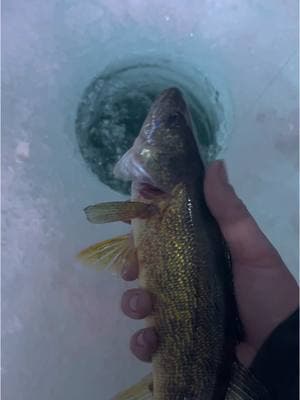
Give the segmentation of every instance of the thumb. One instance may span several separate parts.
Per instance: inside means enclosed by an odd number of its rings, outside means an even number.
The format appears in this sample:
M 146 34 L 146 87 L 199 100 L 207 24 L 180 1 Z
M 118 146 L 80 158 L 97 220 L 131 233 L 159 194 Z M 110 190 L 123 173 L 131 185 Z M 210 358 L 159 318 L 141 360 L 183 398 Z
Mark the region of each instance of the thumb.
M 232 186 L 229 184 L 225 167 L 223 161 L 216 161 L 211 164 L 207 170 L 204 185 L 204 189 L 206 200 L 211 212 L 216 219 L 225 238 L 229 246 L 233 262 L 240 265 L 249 264 L 256 266 L 258 261 L 260 265 L 268 263 L 281 262 L 280 256 L 260 229 L 246 207 L 236 194 Z
M 215 161 L 207 170 L 204 185 L 204 190 L 208 207 L 218 223 L 230 250 L 233 263 L 233 268 L 235 287 L 240 313 L 247 334 L 248 344 L 257 349 L 276 326 L 298 307 L 298 286 L 294 278 L 284 264 L 279 254 L 260 229 L 242 201 L 238 198 L 233 188 L 228 182 L 226 171 L 223 162 Z

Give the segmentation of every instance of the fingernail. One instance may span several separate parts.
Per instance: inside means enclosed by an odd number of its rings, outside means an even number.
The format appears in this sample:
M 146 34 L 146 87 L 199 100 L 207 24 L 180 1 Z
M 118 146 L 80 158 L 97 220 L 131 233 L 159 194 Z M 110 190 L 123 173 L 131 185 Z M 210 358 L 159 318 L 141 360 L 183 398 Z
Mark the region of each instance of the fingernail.
M 219 160 L 218 163 L 218 170 L 219 178 L 224 184 L 228 183 L 228 177 L 226 168 L 225 163 L 223 160 Z
M 157 337 L 153 329 L 152 328 L 148 328 L 146 329 L 141 331 L 138 335 L 136 339 L 137 344 L 142 347 L 149 346 L 150 344 L 151 348 L 154 348 L 156 346 L 157 342 Z
M 136 293 L 132 295 L 129 300 L 129 307 L 132 312 L 137 312 L 137 307 L 139 298 L 139 294 L 137 293 Z
M 125 280 L 131 280 L 131 275 L 132 275 L 131 271 L 131 267 L 129 265 L 125 265 L 122 270 L 122 278 Z
M 130 260 L 123 266 L 122 273 L 122 278 L 127 281 L 131 281 L 137 279 L 138 275 L 138 268 L 137 261 L 135 260 Z
M 144 347 L 145 345 L 145 339 L 144 334 L 145 336 L 145 331 L 141 331 L 138 335 L 136 339 L 136 343 L 140 346 Z
M 144 338 L 145 342 L 147 342 L 153 349 L 157 344 L 157 336 L 154 329 L 153 328 L 149 328 L 144 331 Z

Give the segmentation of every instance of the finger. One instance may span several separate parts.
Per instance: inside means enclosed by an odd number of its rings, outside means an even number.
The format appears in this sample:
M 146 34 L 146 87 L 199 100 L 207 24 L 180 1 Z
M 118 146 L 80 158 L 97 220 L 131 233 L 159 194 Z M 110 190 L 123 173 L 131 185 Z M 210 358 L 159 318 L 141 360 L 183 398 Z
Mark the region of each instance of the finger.
M 123 267 L 122 272 L 121 274 L 123 279 L 126 281 L 132 281 L 137 279 L 138 277 L 139 268 L 138 266 L 138 262 L 137 257 L 135 252 L 132 257 L 129 259 L 128 260 Z
M 263 264 L 268 263 L 281 262 L 280 256 L 260 229 L 242 201 L 238 198 L 233 188 L 228 182 L 225 167 L 223 161 L 216 161 L 211 164 L 207 170 L 204 185 L 204 189 L 206 200 L 211 212 L 216 219 L 227 243 L 228 243 L 233 261 L 239 265 L 250 264 L 256 267 L 257 263 Z
M 121 302 L 121 308 L 124 313 L 129 317 L 135 319 L 140 319 L 144 318 L 151 313 L 152 309 L 152 300 L 150 294 L 146 291 L 142 289 L 129 289 L 123 294 Z
M 258 349 L 264 340 L 276 326 L 297 308 L 299 295 L 297 283 L 289 271 L 285 266 L 280 256 L 259 228 L 243 203 L 237 196 L 227 180 L 226 171 L 222 162 L 214 162 L 207 170 L 204 187 L 207 204 L 219 224 L 225 239 L 229 246 L 232 258 L 236 294 L 238 301 L 240 314 L 251 346 Z
M 248 368 L 251 364 L 255 357 L 257 353 L 257 349 L 250 345 L 250 344 L 243 342 L 238 344 L 236 350 L 236 354 L 238 359 L 244 366 Z
M 150 362 L 153 354 L 157 350 L 158 344 L 158 338 L 156 333 L 153 328 L 145 328 L 135 333 L 132 337 L 130 343 L 130 348 L 134 355 L 141 361 Z

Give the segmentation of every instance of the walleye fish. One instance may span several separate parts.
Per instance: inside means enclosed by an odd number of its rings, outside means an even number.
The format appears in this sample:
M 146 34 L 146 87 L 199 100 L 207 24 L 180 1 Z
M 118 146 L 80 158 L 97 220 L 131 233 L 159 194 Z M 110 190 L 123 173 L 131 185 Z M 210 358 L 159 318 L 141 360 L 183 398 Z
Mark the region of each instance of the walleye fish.
M 93 245 L 79 254 L 81 261 L 103 268 L 110 266 L 117 270 L 137 256 L 139 264 L 139 285 L 150 292 L 154 300 L 153 313 L 146 320 L 147 326 L 155 326 L 159 339 L 159 346 L 152 360 L 153 372 L 139 383 L 117 395 L 114 400 L 198 400 L 241 399 L 245 400 L 268 399 L 268 394 L 251 373 L 240 365 L 235 358 L 235 348 L 242 335 L 234 293 L 230 256 L 219 228 L 206 205 L 203 191 L 204 167 L 193 132 L 193 125 L 189 110 L 181 92 L 176 88 L 168 88 L 154 102 L 135 142 L 116 165 L 115 172 L 118 177 L 132 181 L 132 201 L 103 203 L 87 207 L 84 212 L 91 223 L 104 223 L 116 221 L 131 222 L 131 233 Z

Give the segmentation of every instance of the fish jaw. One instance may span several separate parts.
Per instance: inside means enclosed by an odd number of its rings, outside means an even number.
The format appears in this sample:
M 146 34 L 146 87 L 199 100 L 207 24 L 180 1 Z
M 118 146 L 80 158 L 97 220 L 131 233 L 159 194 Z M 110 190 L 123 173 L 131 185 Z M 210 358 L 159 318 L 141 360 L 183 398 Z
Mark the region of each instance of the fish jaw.
M 133 145 L 118 162 L 114 171 L 115 175 L 119 178 L 149 184 L 163 192 L 170 193 L 175 186 L 180 182 L 186 182 L 194 180 L 203 175 L 204 167 L 194 136 L 192 128 L 192 119 L 183 96 L 179 89 L 175 88 L 169 88 L 162 92 L 152 105 L 138 136 Z

